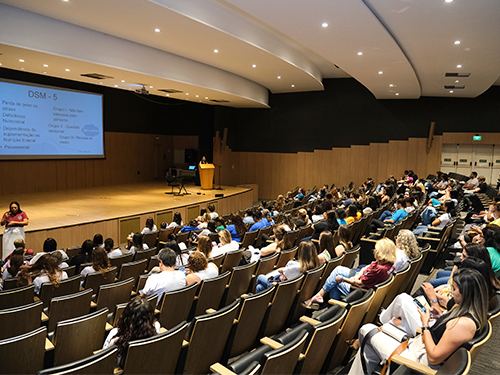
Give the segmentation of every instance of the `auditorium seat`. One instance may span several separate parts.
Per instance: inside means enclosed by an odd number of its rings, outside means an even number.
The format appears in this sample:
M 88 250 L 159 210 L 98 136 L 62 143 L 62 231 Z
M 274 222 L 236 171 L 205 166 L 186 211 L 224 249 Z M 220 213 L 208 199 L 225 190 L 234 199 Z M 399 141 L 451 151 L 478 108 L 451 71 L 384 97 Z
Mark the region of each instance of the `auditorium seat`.
M 118 273 L 117 277 L 118 281 L 122 281 L 131 277 L 134 279 L 134 286 L 136 285 L 139 278 L 139 276 L 143 275 L 147 265 L 149 259 L 143 259 L 133 262 L 123 263 Z
M 143 259 L 147 259 L 148 260 L 157 253 L 157 248 L 153 246 L 146 250 L 141 250 L 136 252 L 134 259 L 134 261 L 139 261 Z
M 69 247 L 66 249 L 66 253 L 69 259 L 69 260 L 80 253 L 81 249 L 81 246 L 75 246 L 73 247 Z
M 44 365 L 46 337 L 47 330 L 44 326 L 25 334 L 2 340 L 0 340 L 0 358 L 2 358 L 1 370 L 3 374 L 33 374 L 42 369 Z
M 134 255 L 132 252 L 128 252 L 130 253 L 124 254 L 124 255 L 108 259 L 110 260 L 111 267 L 112 266 L 113 266 L 117 268 L 117 272 L 119 273 L 120 269 L 122 264 L 127 263 L 133 261 Z
M 280 255 L 277 261 L 276 266 L 275 268 L 279 268 L 287 266 L 286 265 L 289 261 L 294 259 L 296 254 L 298 250 L 298 246 L 296 246 L 290 249 L 284 250 L 279 253 Z
M 344 252 L 345 256 L 341 265 L 348 268 L 352 268 L 359 254 L 360 249 L 360 245 L 358 244 L 348 251 Z
M 91 288 L 77 293 L 53 298 L 50 302 L 48 313 L 49 320 L 48 323 L 48 332 L 50 333 L 54 331 L 58 322 L 74 318 L 88 314 L 90 312 L 90 308 L 93 290 Z
M 251 245 L 253 246 L 255 242 L 258 232 L 258 230 L 253 230 L 255 231 L 247 231 L 244 235 L 244 236 L 241 240 L 240 244 L 240 248 L 244 248 L 245 249 L 249 247 Z
M 180 289 L 165 293 L 162 297 L 159 304 L 160 313 L 158 319 L 162 327 L 169 329 L 175 326 L 184 320 L 188 321 L 190 312 L 192 307 L 195 296 L 199 286 L 197 282 Z
M 253 262 L 246 265 L 233 267 L 232 269 L 231 276 L 223 300 L 224 305 L 227 305 L 231 303 L 237 298 L 238 298 L 243 294 L 248 292 L 253 275 L 257 266 L 257 262 Z
M 216 268 L 220 268 L 224 260 L 226 254 L 220 254 L 212 258 L 209 258 L 209 261 L 213 263 L 218 267 Z
M 344 259 L 345 255 L 345 253 L 344 253 L 339 256 L 333 258 L 326 262 L 325 261 L 326 265 L 325 268 L 318 284 L 317 290 L 315 291 L 319 291 L 323 286 L 326 281 L 326 280 L 331 273 L 337 266 L 341 265 Z
M 419 374 L 426 375 L 430 374 L 439 375 L 464 375 L 468 373 L 470 369 L 472 361 L 470 354 L 465 348 L 458 348 L 449 358 L 445 360 L 441 367 L 436 371 L 429 367 L 413 361 L 399 355 L 394 355 L 392 358 L 392 363 L 401 365 L 395 370 L 390 372 L 394 375 L 415 375 Z
M 79 291 L 80 289 L 81 276 L 79 274 L 59 282 L 60 283 L 56 286 L 49 282 L 42 284 L 39 295 L 40 300 L 42 300 L 44 304 L 44 308 L 49 306 L 51 299 L 57 297 L 75 293 Z
M 261 274 L 266 274 L 272 271 L 274 268 L 280 255 L 278 252 L 271 255 L 265 257 L 261 257 L 258 262 L 255 274 L 257 276 Z
M 75 276 L 76 272 L 76 265 L 75 265 L 67 267 L 61 269 L 65 272 L 66 272 L 67 276 L 70 277 Z
M 8 290 L 0 291 L 0 309 L 5 309 L 25 305 L 33 302 L 34 294 L 34 285 L 28 285 L 26 286 L 20 287 L 13 289 Z
M 35 330 L 41 326 L 41 322 L 43 306 L 43 301 L 37 301 L 29 304 L 0 310 L 0 340 L 2 340 L 24 334 Z
M 242 254 L 244 250 L 242 247 L 241 249 L 233 251 L 227 252 L 225 255 L 225 257 L 221 266 L 220 273 L 222 274 L 227 271 L 232 271 L 233 267 L 234 267 L 238 266 L 241 260 Z
M 160 230 L 158 237 L 158 248 L 161 249 L 163 248 L 166 242 L 168 242 L 168 235 L 174 233 L 175 228 L 169 228 L 167 229 Z
M 117 327 L 118 322 L 125 309 L 128 304 L 128 302 L 124 303 L 123 303 L 116 305 L 113 316 L 112 327 Z M 156 308 L 158 300 L 158 296 L 157 294 L 153 294 L 146 297 L 148 301 L 155 311 L 155 315 L 157 311 Z
M 231 275 L 231 271 L 226 271 L 225 273 L 214 278 L 202 280 L 193 306 L 194 316 L 197 316 L 205 313 L 207 309 L 211 308 L 217 310 L 220 306 L 225 289 Z
M 143 235 L 143 241 L 151 250 L 151 248 L 155 248 L 157 245 L 157 241 L 159 234 L 159 232 L 158 231 L 154 231 L 144 234 Z
M 112 346 L 97 353 L 85 358 L 68 364 L 50 368 L 43 370 L 37 372 L 37 375 L 71 375 L 75 374 L 80 375 L 90 374 L 97 375 L 102 375 L 113 374 L 117 361 L 118 348 L 116 346 Z
M 95 296 L 98 291 L 100 286 L 103 285 L 110 284 L 114 282 L 116 277 L 117 269 L 116 267 L 112 267 L 104 272 L 96 272 L 88 274 L 85 278 L 83 285 L 83 289 L 92 289 Z
M 291 309 L 287 326 L 293 324 L 298 321 L 301 316 L 305 314 L 307 310 L 302 305 L 303 302 L 311 298 L 315 295 L 316 289 L 324 270 L 326 266 L 326 263 L 324 263 L 319 266 L 313 269 L 309 270 L 304 273 L 304 278 Z
M 394 299 L 398 293 L 402 284 L 407 278 L 411 271 L 411 263 L 407 262 L 401 269 L 394 274 L 394 279 L 391 286 L 388 289 L 381 305 L 382 308 L 387 308 Z
M 135 282 L 131 276 L 131 278 L 118 282 L 112 284 L 108 284 L 100 286 L 99 290 L 96 297 L 96 302 L 95 307 L 98 311 L 106 307 L 110 313 L 114 312 L 116 305 L 130 301 L 132 289 Z
M 418 261 L 414 264 L 412 266 L 412 271 L 411 269 L 410 274 L 408 277 L 408 283 L 405 290 L 402 291 L 406 292 L 407 294 L 411 294 L 412 289 L 423 265 L 428 254 L 430 249 L 430 245 L 428 244 L 427 244 L 420 250 L 421 258 L 418 258 Z
M 19 278 L 17 277 L 13 278 L 11 278 L 9 279 L 3 280 L 3 290 L 8 290 L 18 288 L 18 286 Z
M 394 282 L 394 276 L 392 273 L 386 280 L 374 286 L 374 294 L 372 302 L 368 308 L 365 315 L 361 325 L 374 322 L 378 313 L 379 313 L 382 304 L 387 293 L 389 293 Z M 358 289 L 351 285 L 351 291 Z M 364 288 L 358 288 L 364 290 Z

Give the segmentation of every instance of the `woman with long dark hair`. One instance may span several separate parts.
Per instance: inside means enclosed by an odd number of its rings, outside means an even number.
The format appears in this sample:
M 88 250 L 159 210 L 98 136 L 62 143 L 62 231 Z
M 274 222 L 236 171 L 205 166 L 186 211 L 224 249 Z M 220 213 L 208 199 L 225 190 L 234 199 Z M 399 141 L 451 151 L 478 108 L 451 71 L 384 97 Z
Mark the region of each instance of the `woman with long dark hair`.
M 247 231 L 247 229 L 240 215 L 232 215 L 231 217 L 231 221 L 232 223 L 225 228 L 230 232 L 230 233 L 233 240 L 240 243 L 244 236 Z
M 61 270 L 56 259 L 50 254 L 43 254 L 33 265 L 27 266 L 21 266 L 18 276 L 20 285 L 25 285 L 32 284 L 35 286 L 34 290 L 37 295 L 40 291 L 42 284 L 49 282 L 53 284 L 57 287 L 59 285 L 60 281 L 68 278 L 67 273 Z
M 106 271 L 111 268 L 109 259 L 105 250 L 97 246 L 92 252 L 91 259 L 93 264 L 84 268 L 81 272 L 81 275 L 84 279 L 88 274 L 98 272 L 102 274 Z

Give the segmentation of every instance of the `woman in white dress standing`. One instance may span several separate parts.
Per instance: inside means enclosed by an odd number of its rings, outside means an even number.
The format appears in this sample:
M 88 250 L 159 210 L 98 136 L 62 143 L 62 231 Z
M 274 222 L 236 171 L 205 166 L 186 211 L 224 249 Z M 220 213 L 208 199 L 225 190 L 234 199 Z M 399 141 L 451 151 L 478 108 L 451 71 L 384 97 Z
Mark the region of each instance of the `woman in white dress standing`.
M 3 236 L 2 259 L 5 259 L 11 252 L 15 250 L 14 241 L 19 238 L 25 239 L 24 226 L 28 225 L 29 219 L 26 213 L 22 211 L 18 202 L 14 201 L 9 204 L 9 211 L 5 212 L 0 223 L 2 227 L 5 226 L 5 228 Z

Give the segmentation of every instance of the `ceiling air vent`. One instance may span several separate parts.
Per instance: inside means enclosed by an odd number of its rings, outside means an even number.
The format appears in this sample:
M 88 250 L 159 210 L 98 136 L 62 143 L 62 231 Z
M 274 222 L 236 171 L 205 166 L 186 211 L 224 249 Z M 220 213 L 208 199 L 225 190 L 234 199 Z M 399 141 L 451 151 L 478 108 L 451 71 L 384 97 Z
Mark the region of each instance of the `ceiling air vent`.
M 107 76 L 102 74 L 96 73 L 88 73 L 86 74 L 81 74 L 81 76 L 86 77 L 87 77 L 99 80 L 107 79 L 111 79 L 115 77 Z
M 229 103 L 229 101 L 228 100 L 220 99 L 210 99 L 210 101 L 217 103 Z
M 452 85 L 445 85 L 444 88 L 447 89 L 465 89 L 465 86 L 464 85 L 460 86 Z
M 469 77 L 471 73 L 445 73 L 445 77 Z
M 175 89 L 158 89 L 158 91 L 161 91 L 167 93 L 173 93 L 171 94 L 178 93 L 183 93 L 183 91 Z

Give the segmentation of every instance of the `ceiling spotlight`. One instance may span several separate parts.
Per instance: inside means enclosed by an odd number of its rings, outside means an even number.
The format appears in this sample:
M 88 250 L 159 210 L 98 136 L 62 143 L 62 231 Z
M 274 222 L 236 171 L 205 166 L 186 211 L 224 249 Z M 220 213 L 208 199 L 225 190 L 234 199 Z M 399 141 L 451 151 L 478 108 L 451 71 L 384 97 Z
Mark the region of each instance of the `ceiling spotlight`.
M 208 97 L 205 97 L 205 99 L 208 99 Z
M 445 0 L 446 3 L 450 3 L 454 1 L 453 0 Z
M 195 97 L 199 97 L 199 95 L 195 95 Z
M 278 79 L 281 79 L 281 76 L 277 76 Z
M 154 31 L 158 33 L 159 31 L 160 33 L 160 29 L 159 28 L 155 28 L 155 30 Z
M 126 80 L 121 80 L 122 83 L 126 82 L 124 81 Z
M 323 24 L 322 22 L 322 27 L 326 28 L 327 26 L 328 28 L 328 23 L 324 22 Z
M 459 45 L 460 43 L 459 39 L 458 41 L 457 39 L 454 43 L 455 45 Z
M 399 94 L 400 93 L 396 93 L 394 94 L 398 96 Z
M 153 86 L 149 86 L 149 88 L 153 88 Z
M 455 83 L 459 83 L 459 80 L 455 80 Z
M 292 88 L 296 86 L 292 84 L 291 86 Z
M 69 69 L 65 69 L 65 71 L 69 72 L 71 70 Z
M 459 64 L 458 63 L 457 68 L 461 68 L 462 66 L 463 65 Z
M 363 55 L 363 51 L 362 53 L 361 51 L 357 53 L 359 56 Z
M 19 59 L 19 62 L 25 62 L 25 60 L 23 59 Z
M 218 49 L 214 49 L 214 53 L 218 53 L 219 52 Z
M 383 74 L 383 71 L 379 71 L 378 74 Z
M 189 93 L 186 93 L 186 95 L 189 95 Z
M 256 64 L 253 64 L 252 67 L 255 68 L 256 68 Z
M 48 65 L 47 64 L 43 64 L 43 67 L 48 67 Z
M 114 87 L 118 87 L 117 83 L 116 85 L 115 83 Z
M 453 90 L 450 90 L 450 93 L 453 93 Z
M 391 87 L 395 86 L 393 84 L 389 84 L 390 88 Z

